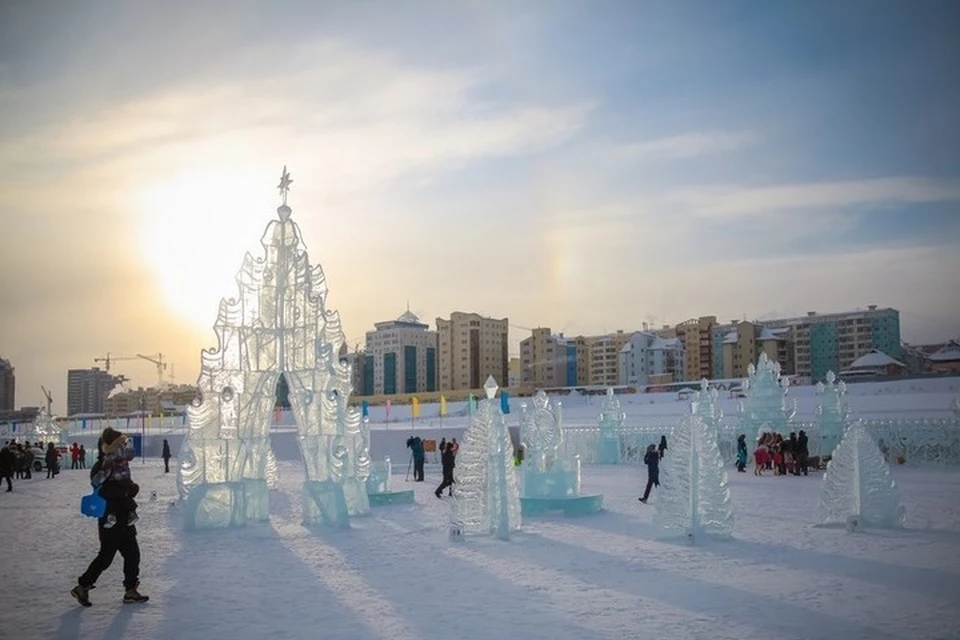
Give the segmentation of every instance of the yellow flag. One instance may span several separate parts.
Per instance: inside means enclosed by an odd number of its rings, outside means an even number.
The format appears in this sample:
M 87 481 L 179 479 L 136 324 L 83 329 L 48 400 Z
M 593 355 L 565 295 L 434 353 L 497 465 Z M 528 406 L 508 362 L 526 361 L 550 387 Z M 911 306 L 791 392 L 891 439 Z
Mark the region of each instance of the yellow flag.
M 412 407 L 412 417 L 419 417 L 420 413 L 420 407 L 419 400 L 414 396 L 411 401 Z
M 446 399 L 445 396 L 441 395 L 440 398 L 440 416 L 445 416 L 447 413 Z

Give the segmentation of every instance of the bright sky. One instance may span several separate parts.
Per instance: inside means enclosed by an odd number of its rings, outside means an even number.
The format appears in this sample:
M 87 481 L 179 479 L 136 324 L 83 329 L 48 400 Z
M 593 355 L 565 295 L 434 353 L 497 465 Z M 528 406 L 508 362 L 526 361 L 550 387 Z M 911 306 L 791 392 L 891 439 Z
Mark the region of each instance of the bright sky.
M 289 199 L 313 260 L 323 266 L 352 347 L 376 321 L 395 318 L 407 305 L 427 322 L 457 309 L 510 318 L 512 324 L 591 334 L 712 314 L 723 320 L 846 310 L 873 304 L 901 308 L 905 340 L 940 341 L 960 333 L 960 82 L 960 4 L 951 0 L 914 3 L 883 0 L 782 2 L 582 1 L 259 2 L 15 1 L 0 3 L 0 355 L 15 363 L 19 405 L 42 405 L 41 383 L 54 390 L 56 410 L 65 409 L 66 368 L 91 366 L 103 353 L 163 353 L 175 366 L 177 381 L 194 381 L 202 348 L 216 345 L 211 328 L 220 295 L 229 294 L 244 251 L 257 248 L 264 225 L 274 216 L 280 168 L 289 165 L 294 181 Z M 121 362 L 115 369 L 150 385 L 156 370 L 147 362 Z M 515 328 L 514 345 L 527 334 Z

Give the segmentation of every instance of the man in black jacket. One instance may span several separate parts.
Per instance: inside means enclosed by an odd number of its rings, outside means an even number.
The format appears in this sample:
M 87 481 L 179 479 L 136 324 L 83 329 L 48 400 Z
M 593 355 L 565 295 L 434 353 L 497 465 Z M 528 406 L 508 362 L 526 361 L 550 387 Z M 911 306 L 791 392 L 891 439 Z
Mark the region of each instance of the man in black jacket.
M 639 499 L 642 503 L 646 503 L 653 486 L 659 487 L 659 467 L 660 455 L 657 450 L 655 445 L 652 444 L 648 446 L 643 462 L 647 465 L 648 471 L 648 481 L 643 496 Z
M 799 467 L 800 472 L 806 477 L 808 474 L 809 454 L 808 443 L 808 437 L 804 430 L 800 430 L 797 438 L 796 453 L 795 453 Z
M 70 593 L 84 607 L 92 606 L 89 595 L 99 577 L 111 564 L 118 551 L 123 558 L 123 568 L 125 593 L 123 599 L 123 603 L 139 603 L 148 601 L 149 597 L 138 593 L 140 556 L 136 526 L 125 521 L 127 515 L 121 512 L 117 517 L 116 524 L 106 528 L 107 514 L 98 519 L 99 552 Z M 135 497 L 129 494 L 137 484 L 113 482 L 110 477 L 110 469 L 104 467 L 104 455 L 101 447 L 103 438 L 98 443 L 98 460 L 91 468 L 91 483 L 98 489 L 101 496 L 108 501 Z

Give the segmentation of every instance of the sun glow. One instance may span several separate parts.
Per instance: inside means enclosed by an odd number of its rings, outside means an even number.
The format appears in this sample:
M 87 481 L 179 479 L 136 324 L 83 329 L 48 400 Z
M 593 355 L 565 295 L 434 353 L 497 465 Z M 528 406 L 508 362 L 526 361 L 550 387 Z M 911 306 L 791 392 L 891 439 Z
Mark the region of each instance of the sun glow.
M 136 193 L 140 223 L 140 248 L 143 259 L 154 272 L 160 293 L 176 313 L 199 328 L 210 328 L 214 323 L 220 298 L 237 294 L 234 276 L 240 268 L 244 250 L 259 251 L 258 239 L 278 203 L 262 170 L 219 167 L 191 169 L 178 174 L 163 182 L 146 186 Z

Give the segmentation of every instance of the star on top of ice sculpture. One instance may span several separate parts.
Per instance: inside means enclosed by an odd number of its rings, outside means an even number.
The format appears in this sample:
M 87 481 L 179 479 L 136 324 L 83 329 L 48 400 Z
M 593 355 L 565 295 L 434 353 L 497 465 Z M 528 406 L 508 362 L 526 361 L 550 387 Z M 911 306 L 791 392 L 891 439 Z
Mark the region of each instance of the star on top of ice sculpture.
M 484 384 L 484 388 L 487 398 L 492 400 L 494 398 L 499 387 L 492 375 L 490 375 Z
M 277 187 L 281 195 L 283 205 L 287 205 L 287 196 L 290 189 L 290 185 L 293 181 L 287 169 L 287 165 L 284 165 L 279 185 Z

